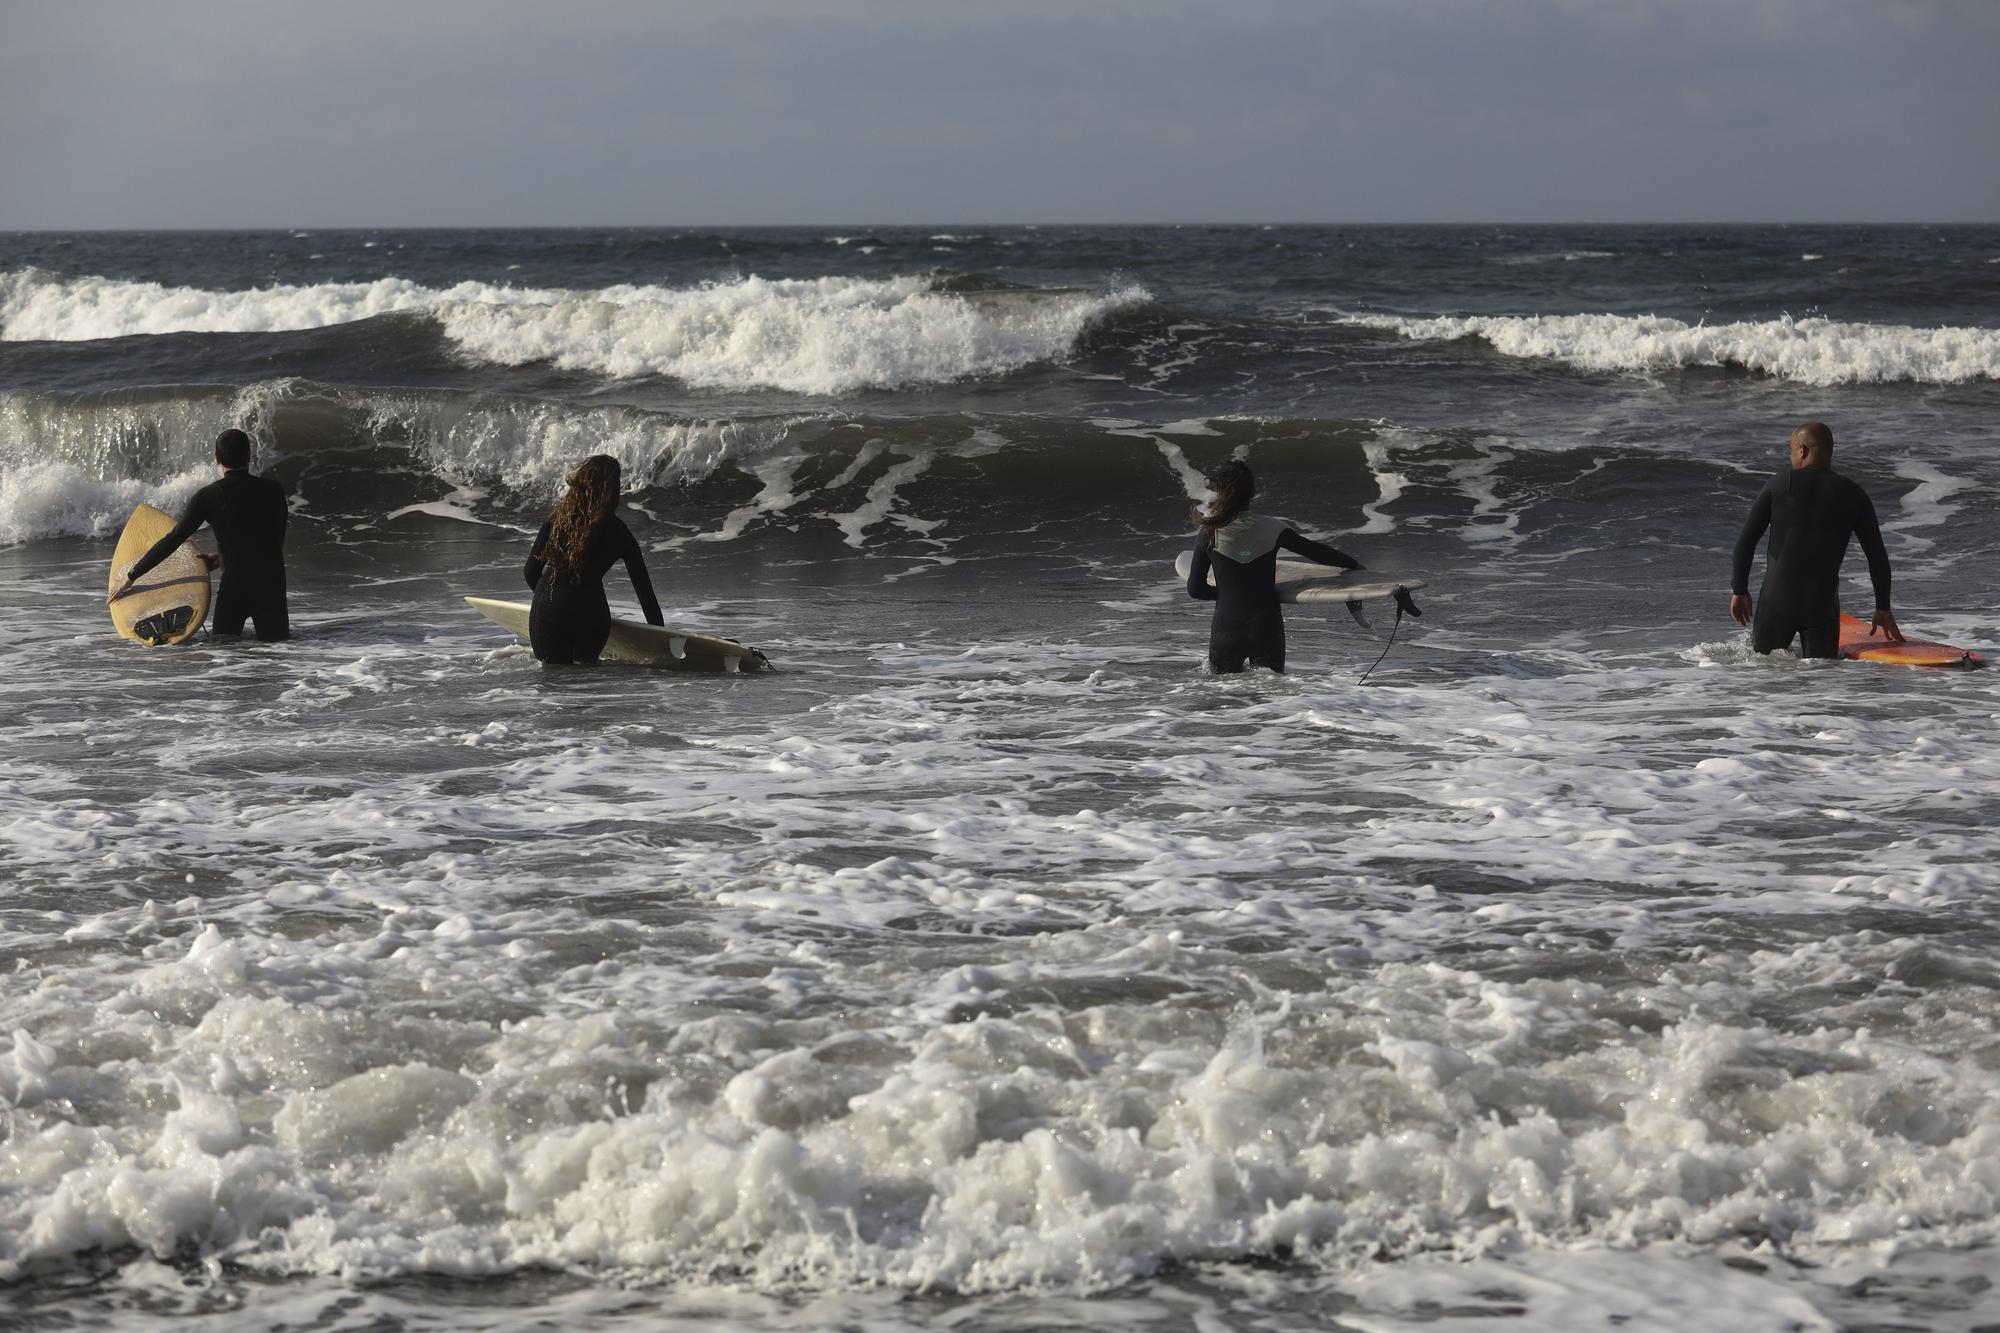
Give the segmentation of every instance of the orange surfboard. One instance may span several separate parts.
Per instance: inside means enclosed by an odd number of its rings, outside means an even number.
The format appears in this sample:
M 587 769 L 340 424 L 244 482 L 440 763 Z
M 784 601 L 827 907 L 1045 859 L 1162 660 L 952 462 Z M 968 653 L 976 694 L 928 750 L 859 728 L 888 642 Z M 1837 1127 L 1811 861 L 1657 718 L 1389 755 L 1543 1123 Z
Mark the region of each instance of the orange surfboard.
M 1891 644 L 1885 636 L 1876 633 L 1870 623 L 1843 612 L 1840 618 L 1840 639 L 1839 654 L 1842 658 L 1921 667 L 1966 669 L 1986 666 L 1986 660 L 1981 654 L 1953 646 L 1907 636 L 1902 644 Z

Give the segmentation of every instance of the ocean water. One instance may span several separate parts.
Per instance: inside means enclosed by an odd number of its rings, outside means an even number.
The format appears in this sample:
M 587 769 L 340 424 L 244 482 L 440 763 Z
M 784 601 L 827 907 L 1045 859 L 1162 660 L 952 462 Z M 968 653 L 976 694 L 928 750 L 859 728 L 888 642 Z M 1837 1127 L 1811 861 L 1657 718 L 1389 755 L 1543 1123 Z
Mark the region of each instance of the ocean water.
M 1794 423 L 1821 417 L 1882 515 L 1905 630 L 1992 651 L 2000 541 L 2000 228 L 1049 228 L 0 235 L 0 1281 L 0 1323 L 26 1328 L 1454 1329 L 1975 1329 L 2000 1325 L 2000 676 L 1757 658 L 1726 614 L 1728 546 Z M 292 495 L 292 643 L 148 650 L 112 637 L 101 604 L 111 539 L 137 501 L 175 507 L 207 479 L 213 434 L 239 425 Z M 625 668 L 549 672 L 459 597 L 525 594 L 519 564 L 570 463 L 612 452 L 669 619 L 761 646 L 775 674 L 695 679 Z M 1206 675 L 1206 614 L 1171 579 L 1203 468 L 1234 455 L 1258 470 L 1264 509 L 1429 589 L 1365 684 L 1392 624 L 1303 608 L 1289 616 L 1291 674 Z

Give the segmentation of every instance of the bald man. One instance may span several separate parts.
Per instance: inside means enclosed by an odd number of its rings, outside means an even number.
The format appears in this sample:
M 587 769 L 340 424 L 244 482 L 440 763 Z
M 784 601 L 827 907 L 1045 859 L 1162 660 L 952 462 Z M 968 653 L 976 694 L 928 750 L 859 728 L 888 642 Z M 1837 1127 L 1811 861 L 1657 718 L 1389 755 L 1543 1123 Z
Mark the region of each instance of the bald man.
M 1751 625 L 1753 647 L 1761 654 L 1788 647 L 1798 639 L 1802 658 L 1835 658 L 1839 649 L 1838 574 L 1851 537 L 1857 537 L 1867 559 L 1875 598 L 1873 626 L 1895 644 L 1904 641 L 1891 608 L 1891 572 L 1872 501 L 1857 483 L 1832 471 L 1833 435 L 1824 423 L 1809 420 L 1793 431 L 1788 444 L 1789 467 L 1778 472 L 1757 497 L 1737 539 L 1733 556 L 1731 614 L 1738 624 Z M 1764 581 L 1755 605 L 1748 594 L 1749 575 L 1756 547 L 1768 528 L 1770 537 Z

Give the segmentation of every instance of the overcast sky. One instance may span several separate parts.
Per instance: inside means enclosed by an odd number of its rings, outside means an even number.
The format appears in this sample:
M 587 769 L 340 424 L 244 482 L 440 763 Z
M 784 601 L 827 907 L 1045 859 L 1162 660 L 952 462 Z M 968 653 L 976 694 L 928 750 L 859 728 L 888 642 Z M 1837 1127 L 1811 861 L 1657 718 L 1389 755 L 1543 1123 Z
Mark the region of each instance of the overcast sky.
M 0 228 L 1121 221 L 2000 221 L 2000 0 L 827 0 L 47 0 L 0 0 Z

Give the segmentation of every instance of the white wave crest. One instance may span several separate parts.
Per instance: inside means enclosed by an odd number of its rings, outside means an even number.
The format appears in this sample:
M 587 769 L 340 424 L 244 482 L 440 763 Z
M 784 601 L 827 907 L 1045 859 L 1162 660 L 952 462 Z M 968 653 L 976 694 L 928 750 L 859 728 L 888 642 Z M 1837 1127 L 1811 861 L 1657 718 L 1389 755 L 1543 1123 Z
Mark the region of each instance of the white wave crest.
M 1611 258 L 1617 257 L 1617 252 L 1611 251 L 1586 249 L 1536 253 L 1498 257 L 1495 262 L 1504 266 L 1531 266 L 1552 263 Z
M 1594 371 L 1658 371 L 1690 366 L 1735 366 L 1786 380 L 1822 386 L 1885 382 L 1955 383 L 2000 377 L 2000 330 L 1965 327 L 1930 328 L 1838 322 L 1818 318 L 1694 325 L 1667 317 L 1579 314 L 1556 316 L 1483 316 L 1420 318 L 1354 315 L 1342 321 L 1353 326 L 1392 330 L 1415 341 L 1443 341 L 1476 336 L 1508 356 L 1553 359 Z
M 566 294 L 465 283 L 441 291 L 395 277 L 370 282 L 268 287 L 241 291 L 211 290 L 91 277 L 62 279 L 31 269 L 0 275 L 0 341 L 78 341 L 187 332 L 242 333 L 290 331 L 331 326 L 391 313 L 428 311 L 444 301 L 550 302 Z
M 216 291 L 91 277 L 68 279 L 26 270 L 0 276 L 0 340 L 74 341 L 187 332 L 256 333 L 325 327 L 400 312 L 430 314 L 466 356 L 507 366 L 541 362 L 623 378 L 663 374 L 702 387 L 838 394 L 1004 373 L 1066 355 L 1082 332 L 1101 315 L 1149 298 L 1144 289 L 956 294 L 936 292 L 927 277 L 768 280 L 754 277 L 684 289 L 625 285 L 587 291 L 516 288 L 469 282 L 439 290 L 394 277 L 373 282 Z
M 754 277 L 692 289 L 628 289 L 579 295 L 544 305 L 450 302 L 438 310 L 447 334 L 465 353 L 494 363 L 523 364 L 539 361 L 619 377 L 668 375 L 692 385 L 734 389 L 773 388 L 799 393 L 828 395 L 999 374 L 1064 356 L 1093 321 L 1116 309 L 1148 299 L 1144 290 L 960 295 L 935 292 L 927 278 L 769 280 Z

